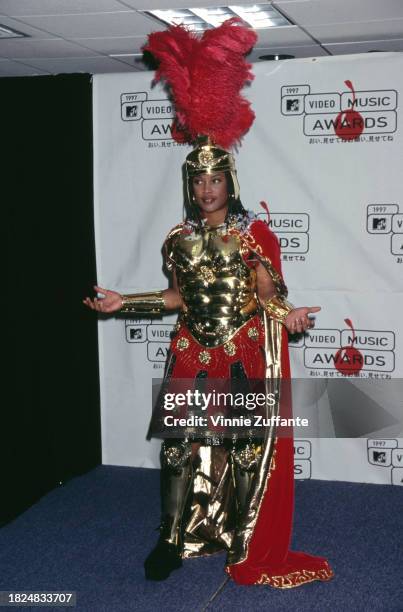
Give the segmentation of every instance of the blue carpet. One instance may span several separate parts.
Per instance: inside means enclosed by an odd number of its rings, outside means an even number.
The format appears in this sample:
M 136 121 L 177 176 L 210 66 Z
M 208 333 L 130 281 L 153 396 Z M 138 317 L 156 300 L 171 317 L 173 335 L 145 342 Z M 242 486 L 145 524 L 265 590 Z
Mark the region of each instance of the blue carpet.
M 316 481 L 296 482 L 296 504 L 293 549 L 327 556 L 337 576 L 327 584 L 317 582 L 293 589 L 279 590 L 265 586 L 241 587 L 229 581 L 218 591 L 226 577 L 223 571 L 225 555 L 186 561 L 183 569 L 173 573 L 169 580 L 160 583 L 146 582 L 143 573 L 143 561 L 157 539 L 156 527 L 159 521 L 159 472 L 154 470 L 107 466 L 101 466 L 51 492 L 0 531 L 0 590 L 77 590 L 77 610 L 92 612 L 138 610 L 145 612 L 157 609 L 169 612 L 212 610 L 223 611 L 340 611 L 403 612 L 402 571 L 403 489 L 399 487 Z M 64 608 L 38 607 L 29 609 L 59 610 Z

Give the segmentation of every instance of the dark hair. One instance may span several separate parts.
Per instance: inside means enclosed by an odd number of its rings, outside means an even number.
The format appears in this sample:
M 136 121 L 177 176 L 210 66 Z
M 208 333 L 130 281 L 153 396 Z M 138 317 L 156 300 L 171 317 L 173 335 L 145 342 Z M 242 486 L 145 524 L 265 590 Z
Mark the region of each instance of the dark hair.
M 226 221 L 230 215 L 239 214 L 246 216 L 247 212 L 242 203 L 240 197 L 236 198 L 234 197 L 235 191 L 233 179 L 231 174 L 228 170 L 224 172 L 226 180 L 228 195 L 228 209 L 225 221 Z M 201 217 L 199 208 L 195 202 L 188 201 L 186 189 L 185 187 L 185 204 L 186 220 L 194 221 L 201 225 Z M 189 180 L 189 193 L 193 194 L 193 176 L 187 180 Z

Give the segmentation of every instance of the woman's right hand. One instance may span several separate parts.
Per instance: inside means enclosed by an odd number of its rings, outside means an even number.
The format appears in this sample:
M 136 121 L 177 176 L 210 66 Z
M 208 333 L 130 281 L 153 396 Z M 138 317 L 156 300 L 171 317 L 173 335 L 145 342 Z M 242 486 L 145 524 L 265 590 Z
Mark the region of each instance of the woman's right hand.
M 83 303 L 93 310 L 100 312 L 106 313 L 110 313 L 115 312 L 120 310 L 122 306 L 122 296 L 120 293 L 103 288 L 98 286 L 94 286 L 94 289 L 99 293 L 104 294 L 104 297 L 95 297 L 92 301 L 89 297 L 83 298 Z

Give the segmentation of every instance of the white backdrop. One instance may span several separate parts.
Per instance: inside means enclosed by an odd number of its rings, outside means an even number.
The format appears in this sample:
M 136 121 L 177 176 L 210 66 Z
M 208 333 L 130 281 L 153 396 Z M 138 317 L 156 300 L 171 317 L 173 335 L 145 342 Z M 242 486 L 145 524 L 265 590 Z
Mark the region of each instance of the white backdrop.
M 270 207 L 272 227 L 282 244 L 283 270 L 293 304 L 322 306 L 314 330 L 302 340 L 290 346 L 293 377 L 316 379 L 323 390 L 314 407 L 321 420 L 337 411 L 338 434 L 350 431 L 349 414 L 371 407 L 371 426 L 362 417 L 356 433 L 360 438 L 296 440 L 295 447 L 295 477 L 403 484 L 403 433 L 396 425 L 402 407 L 390 401 L 385 409 L 383 381 L 403 377 L 401 314 L 403 310 L 403 209 L 402 196 L 403 138 L 399 123 L 399 101 L 403 86 L 403 53 L 374 53 L 368 54 L 259 63 L 254 65 L 255 80 L 247 92 L 257 116 L 236 157 L 242 200 L 245 207 L 262 213 L 259 202 L 264 199 Z M 181 166 L 190 147 L 177 145 L 170 139 L 171 105 L 160 86 L 151 87 L 152 73 L 127 74 L 95 75 L 93 79 L 95 212 L 98 285 L 124 293 L 165 288 L 168 284 L 162 268 L 161 247 L 168 230 L 183 219 Z M 160 320 L 132 320 L 112 316 L 99 322 L 103 464 L 158 467 L 159 442 L 145 440 L 151 409 L 151 378 L 161 377 L 174 317 L 168 316 Z M 340 411 L 340 398 L 335 402 L 335 380 L 341 377 L 335 358 L 340 348 L 353 345 L 365 362 L 359 376 L 351 382 L 351 395 Z M 356 109 L 366 128 L 354 141 L 335 134 L 334 119 L 351 106 L 352 93 L 344 81 L 350 80 L 356 93 Z M 350 319 L 356 336 L 344 320 Z

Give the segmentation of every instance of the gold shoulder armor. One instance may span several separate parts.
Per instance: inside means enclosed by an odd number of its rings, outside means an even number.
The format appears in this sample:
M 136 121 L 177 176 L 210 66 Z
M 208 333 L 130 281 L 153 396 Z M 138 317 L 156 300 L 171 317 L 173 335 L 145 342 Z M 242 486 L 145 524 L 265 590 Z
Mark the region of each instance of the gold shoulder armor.
M 184 223 L 180 223 L 171 230 L 168 234 L 165 240 L 164 245 L 165 263 L 168 270 L 171 272 L 175 263 L 174 256 L 174 245 L 176 237 L 181 234 L 183 227 Z

